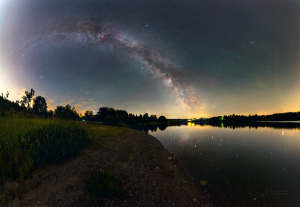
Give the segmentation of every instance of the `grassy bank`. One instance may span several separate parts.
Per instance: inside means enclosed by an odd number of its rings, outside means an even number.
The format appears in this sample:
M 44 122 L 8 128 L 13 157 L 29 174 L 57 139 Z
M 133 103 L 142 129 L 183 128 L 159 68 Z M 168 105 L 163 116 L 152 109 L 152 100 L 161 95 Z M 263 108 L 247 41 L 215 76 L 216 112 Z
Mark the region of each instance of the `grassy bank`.
M 61 163 L 77 155 L 81 149 L 88 145 L 90 142 L 87 131 L 78 126 L 75 122 L 69 121 L 64 121 L 56 119 L 49 120 L 45 119 L 11 118 L 0 118 L 0 183 L 3 183 L 4 180 L 8 178 L 13 179 L 19 178 L 23 181 L 28 174 L 39 166 L 41 166 L 53 163 Z
M 95 124 L 92 122 L 78 122 L 78 125 L 88 131 L 89 137 L 95 147 L 99 147 L 102 149 L 106 149 L 108 145 L 109 141 L 110 142 L 116 141 L 117 138 L 124 137 L 127 135 L 128 129 L 124 127 L 115 127 L 104 125 L 99 124 Z

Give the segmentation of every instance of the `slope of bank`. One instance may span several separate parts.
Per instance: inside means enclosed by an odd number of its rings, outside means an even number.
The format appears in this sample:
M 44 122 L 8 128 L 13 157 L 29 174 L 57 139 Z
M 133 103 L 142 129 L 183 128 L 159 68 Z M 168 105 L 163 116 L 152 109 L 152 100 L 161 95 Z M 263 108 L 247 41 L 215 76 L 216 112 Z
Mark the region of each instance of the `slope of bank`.
M 208 199 L 209 195 L 201 190 L 200 184 L 197 185 L 176 158 L 172 160 L 168 160 L 170 153 L 166 151 L 160 142 L 155 138 L 143 132 L 131 129 L 85 124 L 80 124 L 87 129 L 90 137 L 94 140 L 94 145 L 85 149 L 75 158 L 61 165 L 52 165 L 42 168 L 37 169 L 22 183 L 18 181 L 5 182 L 5 187 L 10 198 L 4 206 L 20 206 L 25 207 L 46 206 L 50 207 L 59 206 L 74 206 L 76 207 L 88 202 L 88 198 L 84 193 L 83 187 L 88 174 L 88 170 L 96 173 L 107 169 L 113 171 L 118 177 L 122 178 L 122 186 L 126 189 L 126 193 L 114 199 L 105 199 L 102 206 L 194 206 L 212 206 Z M 95 206 L 101 206 L 97 204 Z

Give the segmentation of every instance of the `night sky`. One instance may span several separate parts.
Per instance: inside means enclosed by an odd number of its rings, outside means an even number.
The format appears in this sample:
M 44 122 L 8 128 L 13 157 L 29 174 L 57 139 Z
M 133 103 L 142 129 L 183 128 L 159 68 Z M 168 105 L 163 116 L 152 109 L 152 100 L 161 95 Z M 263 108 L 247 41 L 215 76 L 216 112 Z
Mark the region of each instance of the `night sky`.
M 300 1 L 294 0 L 148 0 L 0 0 L 0 93 L 10 91 L 10 100 L 19 100 L 26 90 L 34 89 L 36 94 L 45 97 L 50 109 L 69 103 L 79 112 L 92 109 L 95 115 L 100 107 L 107 106 L 138 114 L 146 113 L 166 116 L 168 118 L 195 118 L 234 114 L 269 114 L 300 110 Z

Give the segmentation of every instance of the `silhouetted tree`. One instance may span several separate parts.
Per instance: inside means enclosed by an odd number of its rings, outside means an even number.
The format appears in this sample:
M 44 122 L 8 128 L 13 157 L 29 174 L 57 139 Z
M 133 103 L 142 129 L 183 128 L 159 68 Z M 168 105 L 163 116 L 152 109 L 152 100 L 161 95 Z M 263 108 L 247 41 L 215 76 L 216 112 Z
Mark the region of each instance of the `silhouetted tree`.
M 103 121 L 103 124 L 111 126 L 116 126 L 118 125 L 120 121 L 118 117 L 119 116 L 106 116 Z
M 7 100 L 8 100 L 9 93 L 8 90 L 5 97 L 2 92 L 1 95 L 2 99 Z
M 85 115 L 86 120 L 90 121 L 91 120 L 93 115 L 93 111 L 89 110 L 86 110 Z
M 25 96 L 23 96 L 21 101 L 21 105 L 25 105 L 25 107 L 27 103 L 27 107 L 28 111 L 30 108 L 30 104 L 35 92 L 31 87 L 31 91 L 29 92 L 30 91 L 25 91 Z
M 156 115 L 151 115 L 149 119 L 151 123 L 152 122 L 157 122 L 157 119 Z
M 164 116 L 160 116 L 158 120 L 160 122 L 166 123 L 167 121 L 166 117 Z
M 54 116 L 58 118 L 65 119 L 70 119 L 77 120 L 79 119 L 79 115 L 77 113 L 75 109 L 75 107 L 71 107 L 68 103 L 65 107 L 61 106 L 57 106 L 57 107 L 54 112 Z
M 127 111 L 123 110 L 117 110 L 116 113 L 118 114 L 120 121 L 124 122 L 122 123 L 127 123 L 128 121 L 128 115 Z
M 41 115 L 46 116 L 47 114 L 47 104 L 45 98 L 41 96 L 37 96 L 33 101 L 33 112 L 39 115 Z
M 19 104 L 8 100 L 9 92 L 7 92 L 5 97 L 2 92 L 0 98 L 0 117 L 5 116 L 10 116 L 19 115 L 24 116 L 22 115 L 27 115 L 27 111 L 25 107 L 21 107 Z
M 148 123 L 149 122 L 149 118 L 148 113 L 145 113 L 143 116 L 143 123 Z
M 57 106 L 57 107 L 54 111 L 54 116 L 58 118 L 63 118 L 64 114 L 64 107 L 62 106 Z
M 49 110 L 51 111 L 48 111 L 48 117 L 53 117 L 54 115 L 54 114 L 53 110 Z

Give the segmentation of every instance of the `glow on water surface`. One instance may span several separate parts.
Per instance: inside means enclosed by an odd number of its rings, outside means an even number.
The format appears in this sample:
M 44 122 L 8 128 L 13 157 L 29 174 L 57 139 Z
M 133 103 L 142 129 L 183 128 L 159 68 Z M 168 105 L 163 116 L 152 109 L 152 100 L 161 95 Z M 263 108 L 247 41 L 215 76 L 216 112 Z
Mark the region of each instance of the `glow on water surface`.
M 293 129 L 261 127 L 255 128 L 248 127 L 240 128 L 230 128 L 207 126 L 203 126 L 191 124 L 188 126 L 181 126 L 167 127 L 164 131 L 158 130 L 153 132 L 149 131 L 149 134 L 157 138 L 167 150 L 174 153 L 176 157 L 180 160 L 197 182 L 201 180 L 207 180 L 209 184 L 202 189 L 208 192 L 211 198 L 217 205 L 221 205 L 225 203 L 236 206 L 240 205 L 255 206 L 299 206 L 300 186 L 299 188 L 300 181 L 299 177 L 300 173 L 300 129 Z

